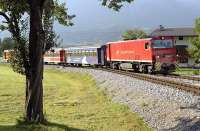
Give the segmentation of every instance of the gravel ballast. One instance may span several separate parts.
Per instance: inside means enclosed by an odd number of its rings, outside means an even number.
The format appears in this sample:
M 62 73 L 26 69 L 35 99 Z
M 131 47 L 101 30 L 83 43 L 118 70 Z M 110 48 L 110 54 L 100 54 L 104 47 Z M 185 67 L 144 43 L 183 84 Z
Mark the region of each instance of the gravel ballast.
M 128 105 L 132 111 L 137 112 L 144 120 L 148 125 L 156 130 L 161 130 L 184 131 L 200 131 L 200 96 L 193 96 L 192 94 L 182 91 L 169 87 L 152 83 L 146 81 L 135 79 L 130 77 L 117 74 L 109 72 L 98 70 L 83 68 L 64 67 L 63 71 L 70 72 L 75 72 L 86 73 L 92 76 L 96 81 L 98 85 L 101 89 L 105 90 L 108 95 L 111 96 L 113 101 Z

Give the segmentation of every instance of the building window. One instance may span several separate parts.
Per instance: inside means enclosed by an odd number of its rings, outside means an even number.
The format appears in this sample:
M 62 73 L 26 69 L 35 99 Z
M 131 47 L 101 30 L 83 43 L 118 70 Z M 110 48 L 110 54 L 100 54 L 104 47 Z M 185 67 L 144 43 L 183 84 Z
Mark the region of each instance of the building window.
M 183 36 L 179 36 L 179 40 L 183 40 L 185 38 Z

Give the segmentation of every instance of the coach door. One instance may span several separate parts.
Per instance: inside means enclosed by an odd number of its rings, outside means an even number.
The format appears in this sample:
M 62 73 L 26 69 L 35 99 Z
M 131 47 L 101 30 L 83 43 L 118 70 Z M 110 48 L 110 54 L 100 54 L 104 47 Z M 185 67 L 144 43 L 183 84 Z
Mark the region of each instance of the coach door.
M 65 60 L 65 50 L 60 50 L 60 62 L 64 62 Z

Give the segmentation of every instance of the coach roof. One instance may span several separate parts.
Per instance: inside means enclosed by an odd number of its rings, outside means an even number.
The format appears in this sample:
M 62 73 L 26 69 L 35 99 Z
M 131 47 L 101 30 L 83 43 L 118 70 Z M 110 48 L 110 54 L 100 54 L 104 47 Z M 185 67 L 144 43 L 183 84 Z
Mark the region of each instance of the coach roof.
M 100 46 L 76 46 L 78 47 L 74 46 L 76 47 L 69 47 L 64 49 L 67 50 L 77 50 L 84 49 L 82 50 L 93 49 L 100 48 Z

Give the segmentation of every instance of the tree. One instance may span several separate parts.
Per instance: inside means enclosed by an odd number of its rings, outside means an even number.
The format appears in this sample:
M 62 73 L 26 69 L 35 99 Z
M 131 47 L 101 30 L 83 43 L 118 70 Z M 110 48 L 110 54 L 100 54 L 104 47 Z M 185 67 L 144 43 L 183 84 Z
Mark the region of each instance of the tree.
M 133 30 L 127 30 L 122 36 L 123 40 L 133 40 L 137 39 L 146 38 L 147 36 L 147 35 L 143 30 L 135 29 Z
M 75 16 L 73 15 L 71 16 L 67 14 L 67 11 L 64 4 L 58 4 L 58 0 L 11 0 L 13 1 L 7 0 L 0 0 L 0 15 L 4 17 L 5 20 L 1 26 L 1 30 L 9 30 L 11 33 L 13 38 L 17 44 L 14 50 L 18 55 L 22 59 L 14 59 L 19 62 L 21 66 L 18 72 L 24 74 L 26 77 L 26 97 L 25 104 L 26 116 L 26 121 L 30 122 L 34 122 L 41 123 L 44 121 L 43 110 L 43 83 L 42 85 L 43 79 L 43 56 L 46 50 L 52 47 L 53 43 L 50 42 L 50 40 L 54 39 L 56 34 L 52 31 L 53 25 L 53 21 L 56 20 L 61 24 L 66 25 L 73 25 L 70 20 Z M 102 0 L 102 5 L 106 6 L 117 11 L 121 8 L 124 2 L 130 2 L 134 0 Z M 25 31 L 29 30 L 29 35 L 27 40 Z M 27 24 L 27 20 L 30 22 Z
M 58 20 L 58 22 L 64 25 L 73 25 L 70 21 L 74 16 L 69 16 L 66 12 L 65 4 L 58 4 L 57 0 L 53 1 L 54 0 L 39 0 L 41 1 L 31 0 L 28 1 L 24 0 L 15 0 L 11 1 L 7 0 L 2 0 L 0 3 L 0 15 L 6 19 L 1 26 L 1 29 L 4 30 L 8 29 L 11 33 L 14 40 L 16 44 L 14 50 L 13 56 L 16 56 L 12 60 L 14 71 L 26 75 L 26 98 L 25 102 L 26 116 L 26 121 L 31 122 L 44 122 L 43 111 L 43 89 L 42 85 L 43 75 L 43 57 L 44 52 L 53 46 L 53 44 L 48 42 L 55 38 L 51 34 L 55 35 L 52 30 L 53 22 L 54 20 Z M 30 30 L 29 37 L 26 35 L 28 30 Z M 30 24 L 28 22 L 30 18 Z
M 199 36 L 191 39 L 192 48 L 190 50 L 189 48 L 189 53 L 192 58 L 194 59 L 197 64 L 199 64 L 200 62 L 200 18 L 197 18 L 195 22 L 195 31 L 197 34 Z
M 123 5 L 123 4 L 127 2 L 128 3 L 130 3 L 134 1 L 135 0 L 100 0 L 102 1 L 102 5 L 107 7 L 116 11 L 119 11 Z

